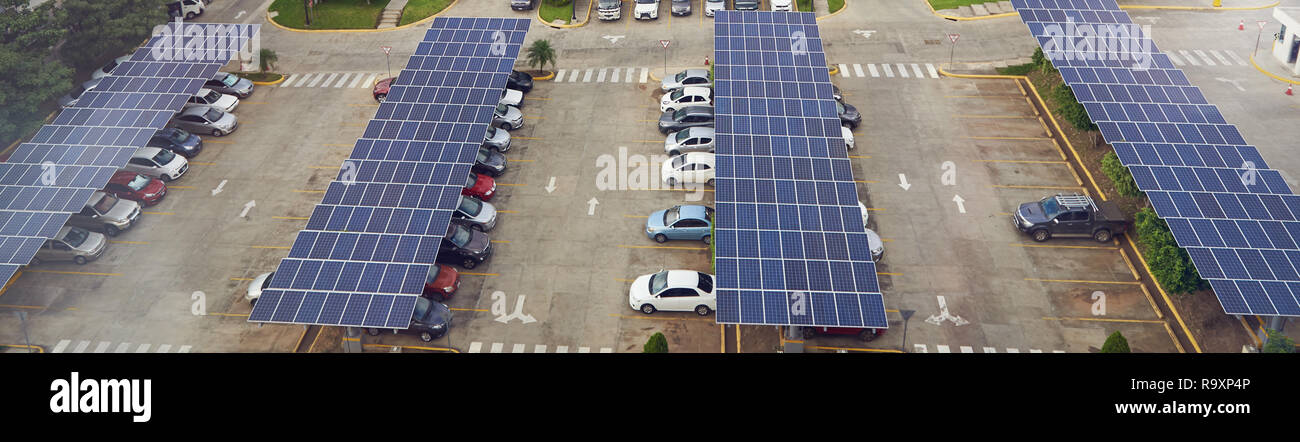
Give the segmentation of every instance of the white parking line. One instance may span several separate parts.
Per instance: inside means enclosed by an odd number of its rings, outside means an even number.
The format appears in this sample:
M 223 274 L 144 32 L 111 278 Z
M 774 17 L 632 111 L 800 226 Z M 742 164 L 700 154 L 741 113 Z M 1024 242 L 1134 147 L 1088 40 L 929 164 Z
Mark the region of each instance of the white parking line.
M 372 88 L 374 86 L 376 77 L 380 74 L 372 74 L 367 77 L 365 81 L 360 85 L 358 87 Z
M 939 75 L 934 65 L 927 62 L 926 67 L 931 78 L 939 78 Z
M 1014 348 L 1007 348 L 1006 351 L 1006 353 L 1020 353 L 1018 349 Z
M 577 80 L 578 75 L 581 71 L 576 69 L 572 71 L 571 70 L 568 80 L 568 82 L 576 82 Z
M 512 349 L 512 353 L 523 353 L 525 349 L 526 346 L 523 344 L 514 344 Z
M 608 68 L 601 68 L 599 71 L 596 82 L 601 83 L 605 82 L 606 77 Z
M 157 353 L 166 353 L 170 350 L 171 346 L 172 345 L 166 344 L 165 344 L 158 346 Z
M 643 67 L 641 68 L 640 79 L 639 83 L 646 83 L 648 80 L 648 68 Z
M 554 80 L 556 82 L 564 82 L 564 76 L 567 71 L 563 69 L 561 69 L 557 71 L 556 76 Z
M 332 86 L 335 88 L 341 88 L 346 81 L 354 74 L 351 73 L 346 73 Z
M 890 65 L 886 64 L 881 65 L 886 75 L 886 77 L 891 78 L 895 77 L 895 76 Z
M 868 64 L 867 66 L 870 73 L 871 77 L 879 77 L 880 75 L 875 64 Z
M 318 74 L 311 82 L 311 83 L 306 85 L 305 87 L 315 87 L 325 78 L 325 74 Z M 304 81 L 306 81 L 305 78 Z
M 480 353 L 482 349 L 482 342 L 472 342 L 469 348 L 468 353 Z
M 584 75 L 582 82 L 586 83 L 591 81 L 593 72 L 594 72 L 594 69 L 587 69 Z
M 861 64 L 855 64 L 853 65 L 855 73 L 859 77 L 865 77 L 864 71 L 863 70 Z
M 635 69 L 635 68 L 631 67 L 627 68 L 625 72 L 626 72 L 625 83 L 632 83 L 633 81 L 633 73 Z
M 151 346 L 150 344 L 142 344 L 137 348 L 136 353 L 147 353 Z
M 188 345 L 183 345 L 178 349 L 177 353 L 189 353 L 192 348 L 192 346 Z
M 64 339 L 57 343 L 55 347 L 52 351 L 52 353 L 62 353 L 71 342 L 72 341 Z
M 973 347 L 969 346 L 960 346 L 960 352 L 963 353 L 974 353 Z
M 501 353 L 503 348 L 503 344 L 501 343 L 493 343 L 490 350 L 490 353 Z
M 1243 59 L 1236 55 L 1234 51 L 1228 50 L 1223 51 L 1231 58 L 1240 66 L 1246 66 L 1247 62 Z
M 299 74 L 293 74 L 291 75 L 285 79 L 285 81 L 280 84 L 280 87 L 290 87 L 290 86 L 293 82 L 297 80 Z
M 897 64 L 898 72 L 901 77 L 905 78 L 909 78 L 909 74 L 906 67 L 902 64 Z
M 1186 64 L 1182 59 L 1178 57 L 1172 52 L 1165 52 L 1165 53 L 1175 65 L 1179 66 L 1183 66 Z
M 599 351 L 599 353 L 613 353 L 613 349 L 611 348 L 606 348 L 601 348 Z
M 579 347 L 578 349 L 578 353 L 590 353 L 590 347 Z
M 1205 63 L 1206 65 L 1210 66 L 1214 66 L 1217 64 L 1213 60 L 1208 57 L 1202 50 L 1193 50 L 1193 52 L 1199 56 Z
M 129 351 L 130 343 L 124 342 L 120 344 L 119 344 L 114 351 L 114 353 L 126 353 Z
M 1043 353 L 1042 350 L 1036 349 L 1032 349 L 1031 348 L 1030 353 Z
M 1209 50 L 1210 54 L 1214 56 L 1220 63 L 1227 66 L 1232 64 L 1216 50 Z
M 618 83 L 621 71 L 621 68 L 614 68 L 610 77 L 610 82 L 613 83 Z

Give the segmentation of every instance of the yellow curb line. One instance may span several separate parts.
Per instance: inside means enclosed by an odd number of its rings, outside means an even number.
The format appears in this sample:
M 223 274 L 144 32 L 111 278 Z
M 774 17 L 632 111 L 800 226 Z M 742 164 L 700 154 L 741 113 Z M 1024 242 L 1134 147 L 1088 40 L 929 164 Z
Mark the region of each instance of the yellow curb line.
M 540 16 L 541 8 L 540 1 L 536 11 L 537 11 L 535 15 L 537 21 L 542 24 L 553 28 L 562 29 L 570 29 L 584 26 L 589 23 L 590 13 L 595 2 L 594 0 L 589 3 L 589 7 L 582 22 L 578 24 L 572 24 L 558 25 L 545 22 Z
M 846 0 L 843 5 L 839 10 L 830 13 L 830 14 L 814 18 L 816 20 L 821 20 L 827 18 L 832 17 L 848 9 L 849 2 Z
M 1098 318 L 1076 317 L 1043 317 L 1042 320 L 1059 321 L 1067 321 L 1071 320 L 1082 321 L 1109 322 L 1140 323 L 1161 324 L 1165 323 L 1163 321 L 1155 320 L 1125 319 L 1111 318 Z
M 1280 0 L 1270 4 L 1261 6 L 1241 7 L 1186 6 L 1159 6 L 1137 5 L 1120 5 L 1119 9 L 1157 10 L 1178 10 L 1201 11 L 1236 10 L 1255 10 L 1271 8 L 1279 5 L 1281 2 Z
M 122 273 L 106 273 L 88 272 L 66 271 L 42 270 L 26 270 L 26 272 L 33 273 L 63 274 L 76 275 L 103 276 L 122 276 Z
M 274 85 L 284 82 L 286 78 L 283 74 L 279 74 L 280 78 L 277 80 L 269 82 L 250 81 L 255 85 L 261 85 L 265 86 Z
M 414 346 L 397 345 L 379 344 L 363 344 L 363 347 L 369 347 L 373 348 L 377 347 L 382 348 L 390 348 L 413 349 L 431 351 L 436 351 L 454 353 L 462 353 L 457 349 L 453 348 Z
M 1279 76 L 1265 70 L 1256 63 L 1254 57 L 1253 52 L 1250 56 L 1250 60 L 1253 66 L 1260 72 L 1279 81 L 1280 81 L 1294 85 L 1300 85 L 1300 81 L 1290 80 Z
M 20 348 L 25 349 L 33 349 L 37 350 L 37 353 L 45 353 L 44 348 L 34 345 L 12 344 L 0 344 L 0 347 Z
M 1237 317 L 1243 327 L 1251 337 L 1255 341 L 1257 346 L 1262 346 L 1263 343 L 1258 336 L 1245 320 L 1244 316 L 1237 315 Z
M 548 75 L 539 77 L 534 77 L 533 80 L 536 81 L 546 81 L 554 79 L 556 75 L 556 72 L 551 71 L 547 71 L 545 72 L 550 72 Z
M 294 32 L 307 33 L 341 33 L 364 32 L 382 32 L 406 29 L 430 22 L 437 17 L 456 6 L 459 0 L 453 0 L 453 2 L 440 11 L 419 21 L 391 28 L 377 29 L 332 29 L 320 30 L 300 29 L 288 27 L 277 23 L 271 16 L 271 12 L 268 7 L 265 13 L 267 22 L 283 30 Z
M 1084 280 L 1074 280 L 1052 279 L 1024 278 L 1025 281 L 1041 282 L 1064 283 L 1100 284 L 1121 285 L 1141 285 L 1141 282 L 1135 281 L 1106 281 Z
M 1170 298 L 1157 281 L 1153 281 L 1167 306 L 1171 311 L 1186 335 L 1193 347 L 1196 353 L 1203 353 L 1194 337 L 1177 311 Z M 1149 274 L 1153 274 L 1141 253 L 1138 253 L 1137 255 L 1144 268 Z M 1131 247 L 1138 250 L 1132 238 L 1128 235 L 1123 235 Z
M 834 76 L 839 74 L 839 70 L 837 66 L 833 65 L 829 66 L 828 67 L 830 76 Z
M 824 350 L 837 350 L 856 351 L 867 352 L 890 353 L 906 353 L 900 350 L 888 349 L 855 348 L 853 347 L 837 347 L 815 346 L 806 346 L 806 348 Z M 784 341 L 787 342 L 795 342 L 793 341 Z

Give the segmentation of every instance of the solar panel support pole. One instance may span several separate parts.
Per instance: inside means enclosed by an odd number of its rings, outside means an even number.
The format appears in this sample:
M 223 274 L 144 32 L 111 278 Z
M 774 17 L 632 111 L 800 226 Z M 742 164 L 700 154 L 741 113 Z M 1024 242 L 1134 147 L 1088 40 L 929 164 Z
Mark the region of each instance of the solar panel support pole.
M 345 353 L 362 353 L 362 335 L 361 328 L 355 327 L 345 327 L 345 337 L 343 340 L 343 349 Z
M 27 316 L 26 312 L 22 311 L 16 311 L 15 315 L 19 318 L 24 337 L 24 342 L 27 348 L 28 353 L 32 353 L 34 349 L 31 343 L 26 322 L 25 321 Z
M 783 344 L 782 353 L 804 353 L 804 344 L 802 340 L 802 328 L 798 326 L 790 326 L 786 328 L 786 342 Z
M 904 324 L 902 344 L 902 349 L 905 353 L 907 351 L 906 342 L 908 321 L 915 312 L 914 310 L 900 310 L 900 314 L 904 320 Z

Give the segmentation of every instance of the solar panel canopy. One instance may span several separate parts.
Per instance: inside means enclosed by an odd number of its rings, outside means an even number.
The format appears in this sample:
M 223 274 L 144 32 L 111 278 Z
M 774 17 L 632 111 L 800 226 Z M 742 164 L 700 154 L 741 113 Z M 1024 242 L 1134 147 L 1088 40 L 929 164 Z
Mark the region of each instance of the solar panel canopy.
M 1157 214 L 1166 221 L 1179 246 L 1186 249 L 1200 276 L 1208 280 L 1226 313 L 1295 316 L 1300 315 L 1300 199 L 1294 195 L 1277 170 L 1270 169 L 1256 147 L 1246 143 L 1236 126 L 1227 123 L 1220 113 L 1137 25 L 1111 0 L 1013 0 L 1013 5 L 1061 75 L 1152 204 Z
M 260 25 L 187 24 L 168 26 L 169 34 L 155 36 L 133 53 L 129 61 L 121 63 L 93 89 L 81 94 L 74 105 L 63 109 L 50 123 L 40 128 L 30 141 L 19 145 L 6 162 L 0 163 L 0 281 L 8 281 L 21 266 L 29 264 L 44 242 L 56 235 L 74 212 L 79 212 L 94 192 L 104 187 L 115 172 L 183 107 L 184 103 L 259 31 Z M 205 46 L 197 39 L 220 35 L 223 48 Z M 211 50 L 176 52 L 176 48 L 206 47 Z
M 362 135 L 293 244 L 250 314 L 249 322 L 287 323 L 394 328 L 407 328 L 418 300 L 460 197 L 462 190 L 529 27 L 529 19 L 436 17 Z
M 715 16 L 715 95 L 716 132 L 715 225 L 717 317 L 718 323 L 887 328 L 883 302 L 860 211 L 857 190 L 841 129 L 819 31 L 813 13 L 718 11 Z

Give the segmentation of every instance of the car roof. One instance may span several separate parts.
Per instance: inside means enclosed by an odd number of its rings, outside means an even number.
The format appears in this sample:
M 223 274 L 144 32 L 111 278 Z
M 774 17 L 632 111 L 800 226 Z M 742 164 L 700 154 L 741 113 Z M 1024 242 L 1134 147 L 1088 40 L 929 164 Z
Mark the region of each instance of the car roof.
M 699 282 L 699 272 L 692 270 L 668 270 L 667 281 L 667 286 L 679 288 L 684 287 L 695 288 Z
M 697 86 L 689 86 L 681 88 L 683 95 L 702 96 L 706 96 L 711 95 L 711 88 L 707 87 Z
M 65 225 L 65 226 L 61 228 L 58 232 L 52 239 L 61 240 L 67 236 L 70 231 L 77 230 L 81 230 L 74 226 L 69 226 Z
M 202 115 L 208 112 L 209 110 L 214 109 L 212 106 L 202 105 L 193 106 L 183 109 L 178 115 Z
M 700 219 L 705 219 L 706 217 L 707 210 L 706 206 L 698 205 L 681 205 L 679 208 L 679 214 L 681 218 Z
M 699 126 L 694 126 L 686 129 L 690 136 L 694 136 L 715 135 L 715 128 L 711 127 Z
M 684 160 L 688 163 L 703 163 L 713 166 L 715 157 L 713 153 L 701 152 L 690 152 L 683 155 L 687 156 Z
M 707 77 L 709 71 L 705 69 L 688 69 L 683 72 L 686 72 L 688 76 L 698 76 Z
M 213 90 L 206 88 L 201 88 L 193 95 L 198 96 L 202 96 L 210 94 Z
M 138 158 L 151 158 L 157 155 L 163 149 L 155 147 L 140 147 L 136 151 L 131 157 Z
M 124 184 L 128 183 L 136 178 L 136 176 L 140 175 L 139 173 L 127 170 L 117 170 L 110 179 L 108 183 L 113 183 Z
M 685 106 L 680 109 L 691 114 L 702 113 L 706 113 L 710 114 L 714 113 L 714 107 L 710 106 L 698 105 L 691 106 Z

